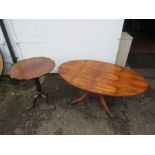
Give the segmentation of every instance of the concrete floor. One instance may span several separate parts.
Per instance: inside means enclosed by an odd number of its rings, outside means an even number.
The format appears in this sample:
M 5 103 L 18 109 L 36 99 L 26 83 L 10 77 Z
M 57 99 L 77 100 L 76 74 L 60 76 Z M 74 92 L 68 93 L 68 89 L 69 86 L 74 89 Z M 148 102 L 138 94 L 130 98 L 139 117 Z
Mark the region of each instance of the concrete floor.
M 35 108 L 30 111 L 26 111 L 26 104 L 31 101 L 31 99 L 35 92 L 33 81 L 18 81 L 3 77 L 0 80 L 0 134 L 53 134 L 57 135 L 66 134 L 123 134 L 155 134 L 155 78 L 147 79 L 150 84 L 150 88 L 143 94 L 137 96 L 129 97 L 105 97 L 106 100 L 111 110 L 115 117 L 113 118 L 109 118 L 104 111 L 98 101 L 95 95 L 90 96 L 85 102 L 79 105 L 71 105 L 70 102 L 74 99 L 82 95 L 83 91 L 71 86 L 63 80 L 56 74 L 49 74 L 51 75 L 46 75 L 42 81 L 43 88 L 47 90 L 49 94 L 50 105 L 54 105 L 56 110 L 52 110 L 51 107 L 46 105 L 41 98 Z

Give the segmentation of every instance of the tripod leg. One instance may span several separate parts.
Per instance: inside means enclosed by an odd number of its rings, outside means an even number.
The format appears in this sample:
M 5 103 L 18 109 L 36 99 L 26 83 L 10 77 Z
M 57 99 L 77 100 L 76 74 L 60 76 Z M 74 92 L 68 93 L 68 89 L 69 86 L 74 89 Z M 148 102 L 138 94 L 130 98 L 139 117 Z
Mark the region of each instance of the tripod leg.
M 27 110 L 31 110 L 35 105 L 37 100 L 40 96 L 40 94 L 38 94 L 34 96 L 32 102 L 31 102 L 29 106 L 28 104 Z
M 56 107 L 52 105 L 49 105 L 49 103 L 48 96 L 47 92 L 43 92 L 41 95 L 41 97 L 45 100 L 46 104 L 50 106 L 50 107 L 53 111 Z
M 43 92 L 41 95 L 41 96 L 45 101 L 47 105 L 49 104 L 48 95 L 48 94 Z

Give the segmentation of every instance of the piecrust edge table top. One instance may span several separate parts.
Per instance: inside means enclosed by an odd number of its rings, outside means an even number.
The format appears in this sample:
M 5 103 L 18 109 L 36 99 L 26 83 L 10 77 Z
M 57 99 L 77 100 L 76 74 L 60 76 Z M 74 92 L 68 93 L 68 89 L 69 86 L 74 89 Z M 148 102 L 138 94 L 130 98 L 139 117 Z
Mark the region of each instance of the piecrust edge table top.
M 25 59 L 20 61 L 15 64 L 12 65 L 10 72 L 10 77 L 13 78 L 20 80 L 27 80 L 35 78 L 37 78 L 48 73 L 54 69 L 55 65 L 54 61 L 49 58 L 45 57 L 33 57 L 31 58 Z

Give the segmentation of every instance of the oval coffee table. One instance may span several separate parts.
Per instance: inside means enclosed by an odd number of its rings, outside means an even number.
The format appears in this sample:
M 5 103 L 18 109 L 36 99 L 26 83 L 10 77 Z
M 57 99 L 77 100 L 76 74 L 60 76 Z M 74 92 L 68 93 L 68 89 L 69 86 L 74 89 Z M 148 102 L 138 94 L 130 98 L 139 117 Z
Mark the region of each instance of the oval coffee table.
M 115 96 L 131 96 L 139 94 L 144 92 L 148 87 L 148 85 L 144 78 L 139 75 L 135 72 L 126 68 L 116 65 L 108 63 L 92 60 L 73 60 L 75 61 L 71 61 L 63 63 L 59 68 L 59 73 L 62 77 L 65 80 L 74 86 L 77 87 L 86 91 L 86 93 L 81 97 L 72 102 L 73 104 L 82 102 L 85 99 L 92 93 L 96 93 L 103 107 L 108 114 L 112 117 L 114 117 L 113 116 L 104 99 L 102 95 Z
M 34 79 L 35 85 L 36 85 L 36 89 L 38 92 L 38 94 L 34 96 L 32 103 L 28 106 L 28 110 L 32 108 L 35 105 L 38 98 L 41 97 L 44 99 L 45 99 L 46 103 L 48 103 L 48 97 L 47 92 L 43 91 L 40 83 L 39 78 L 40 77 L 43 75 L 48 73 L 53 70 L 53 69 L 55 65 L 54 61 L 49 58 L 43 57 L 33 57 L 35 58 L 26 59 L 18 62 L 11 67 L 10 75 L 12 79 L 13 78 L 20 80 L 27 80 Z

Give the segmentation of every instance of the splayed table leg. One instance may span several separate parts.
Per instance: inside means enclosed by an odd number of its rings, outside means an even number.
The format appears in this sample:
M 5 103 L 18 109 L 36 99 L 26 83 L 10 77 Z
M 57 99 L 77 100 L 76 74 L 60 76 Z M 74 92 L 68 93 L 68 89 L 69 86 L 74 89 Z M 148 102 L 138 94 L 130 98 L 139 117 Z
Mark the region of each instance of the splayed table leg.
M 71 104 L 78 104 L 84 101 L 91 93 L 92 92 L 86 92 L 84 95 L 77 99 L 72 102 Z
M 107 104 L 102 95 L 98 94 L 100 95 L 97 95 L 99 99 L 102 106 L 105 110 L 110 116 L 111 117 L 113 118 L 113 115 L 110 110 Z

